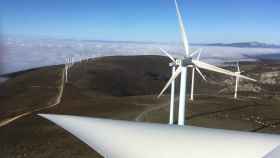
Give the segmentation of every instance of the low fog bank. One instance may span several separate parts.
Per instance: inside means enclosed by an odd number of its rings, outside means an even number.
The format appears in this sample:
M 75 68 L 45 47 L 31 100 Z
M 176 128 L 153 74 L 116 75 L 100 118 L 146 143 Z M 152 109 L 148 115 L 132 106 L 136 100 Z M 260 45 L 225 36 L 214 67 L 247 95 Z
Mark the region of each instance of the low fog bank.
M 159 50 L 159 48 L 163 48 L 167 50 L 176 57 L 182 56 L 184 51 L 180 44 L 176 43 L 166 43 L 144 42 L 119 42 L 97 41 L 51 39 L 35 39 L 13 38 L 6 38 L 4 41 L 5 53 L 0 61 L 3 67 L 2 74 L 5 74 L 45 66 L 56 65 L 65 63 L 65 57 L 73 57 L 74 60 L 77 61 L 89 58 L 94 58 L 103 56 L 128 55 L 134 56 L 135 55 L 163 55 Z M 275 58 L 275 56 L 270 56 L 270 54 L 280 54 L 280 48 L 241 48 L 225 46 L 192 45 L 192 50 L 199 48 L 203 48 L 203 51 L 201 55 L 201 60 L 209 62 L 213 64 L 220 64 L 224 62 L 237 61 L 237 60 L 248 61 L 255 60 L 260 57 L 264 56 L 266 58 Z

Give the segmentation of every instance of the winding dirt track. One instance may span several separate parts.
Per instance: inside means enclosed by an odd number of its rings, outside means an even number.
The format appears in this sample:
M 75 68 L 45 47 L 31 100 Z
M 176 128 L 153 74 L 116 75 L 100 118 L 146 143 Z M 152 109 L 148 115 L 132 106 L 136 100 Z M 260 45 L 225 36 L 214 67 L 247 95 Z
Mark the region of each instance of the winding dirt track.
M 61 78 L 61 83 L 59 87 L 58 86 L 59 90 L 59 91 L 56 97 L 55 96 L 55 100 L 54 103 L 48 102 L 47 106 L 45 107 L 40 108 L 27 112 L 21 114 L 13 117 L 11 118 L 6 119 L 0 122 L 0 128 L 9 124 L 16 120 L 24 117 L 30 115 L 30 114 L 39 112 L 39 111 L 51 108 L 59 104 L 60 103 L 62 98 L 65 85 L 65 74 L 66 68 L 63 68 Z
M 158 110 L 162 108 L 164 108 L 168 106 L 169 106 L 169 104 L 165 104 L 163 105 L 159 105 L 148 109 L 140 113 L 135 119 L 135 121 L 139 122 L 143 121 L 144 117 L 150 113 L 150 112 Z
M 145 116 L 146 116 L 151 112 L 156 111 L 167 107 L 171 104 L 169 103 L 170 102 L 166 103 L 162 105 L 162 104 L 157 106 L 151 107 L 153 108 L 148 108 L 148 109 L 140 113 L 135 119 L 135 121 L 140 122 L 144 120 Z M 176 103 L 178 101 L 178 97 L 176 97 L 175 100 Z

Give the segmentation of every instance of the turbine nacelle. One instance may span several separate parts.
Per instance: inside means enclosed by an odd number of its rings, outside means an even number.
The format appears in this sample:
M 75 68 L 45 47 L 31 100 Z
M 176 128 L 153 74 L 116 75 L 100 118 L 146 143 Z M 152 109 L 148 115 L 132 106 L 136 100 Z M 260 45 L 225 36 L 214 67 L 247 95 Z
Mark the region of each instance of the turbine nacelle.
M 184 66 L 185 67 L 189 66 L 194 65 L 192 57 L 185 57 L 184 59 L 180 60 L 180 66 Z
M 192 61 L 192 58 L 186 58 L 182 59 L 176 59 L 175 62 L 170 62 L 169 65 L 170 67 L 177 66 L 189 66 L 187 67 L 194 65 Z
M 159 49 L 172 61 L 169 64 L 170 67 L 181 66 L 193 67 L 193 65 L 195 65 L 193 61 L 193 56 L 197 55 L 197 59 L 198 61 L 200 56 L 201 50 L 202 49 L 198 49 L 193 52 L 192 53 L 192 54 L 181 59 L 177 59 L 175 58 L 164 49 L 160 48 Z

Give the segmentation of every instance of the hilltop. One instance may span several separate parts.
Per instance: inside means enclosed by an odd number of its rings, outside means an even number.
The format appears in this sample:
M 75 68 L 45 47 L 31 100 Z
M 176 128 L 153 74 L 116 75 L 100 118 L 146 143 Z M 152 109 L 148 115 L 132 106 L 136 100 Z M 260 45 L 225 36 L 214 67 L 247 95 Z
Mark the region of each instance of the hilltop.
M 168 92 L 160 99 L 155 98 L 170 76 L 169 58 L 158 56 L 111 56 L 85 60 L 75 63 L 69 72 L 69 82 L 64 84 L 63 79 L 64 65 L 50 66 L 9 75 L 10 79 L 0 85 L 0 122 L 4 122 L 23 114 L 28 114 L 0 128 L 1 149 L 0 154 L 4 157 L 57 157 L 61 158 L 78 157 L 100 157 L 97 153 L 59 127 L 35 115 L 37 113 L 53 113 L 117 119 L 136 121 L 168 123 L 169 97 Z M 274 133 L 279 133 L 280 113 L 279 103 L 280 99 L 280 66 L 279 62 L 258 61 L 260 62 L 241 62 L 240 66 L 245 74 L 259 81 L 255 83 L 242 80 L 238 100 L 233 99 L 234 78 L 204 71 L 207 77 L 207 82 L 204 81 L 196 74 L 195 101 L 189 103 L 186 120 L 188 124 L 205 127 Z M 58 100 L 58 94 L 63 91 L 62 97 Z M 235 67 L 226 66 L 227 69 L 235 70 Z M 179 79 L 175 90 L 179 91 Z

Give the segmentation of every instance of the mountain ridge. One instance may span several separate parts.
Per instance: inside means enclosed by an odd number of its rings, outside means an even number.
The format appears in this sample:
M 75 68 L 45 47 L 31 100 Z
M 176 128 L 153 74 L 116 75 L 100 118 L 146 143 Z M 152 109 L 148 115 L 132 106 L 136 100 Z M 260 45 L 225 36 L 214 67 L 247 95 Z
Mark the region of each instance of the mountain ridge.
M 32 40 L 55 41 L 59 41 L 86 42 L 92 42 L 111 43 L 125 43 L 144 44 L 172 44 L 179 45 L 180 43 L 181 42 L 169 41 L 171 42 L 161 41 L 147 41 L 119 40 L 113 40 L 93 39 L 82 39 L 68 38 L 64 38 L 44 37 L 24 37 L 7 35 L 6 38 L 9 41 L 16 41 L 20 40 L 21 41 Z M 238 42 L 226 43 L 220 42 L 212 43 L 190 43 L 190 45 L 194 45 L 213 46 L 235 47 L 246 48 L 280 48 L 280 44 L 276 44 L 264 42 L 252 41 L 249 41 L 245 42 Z
M 222 46 L 233 47 L 248 48 L 280 48 L 280 45 L 275 44 L 271 44 L 262 42 L 258 42 L 255 41 L 251 42 L 244 42 L 228 43 L 213 43 L 203 44 L 201 45 L 212 46 Z

